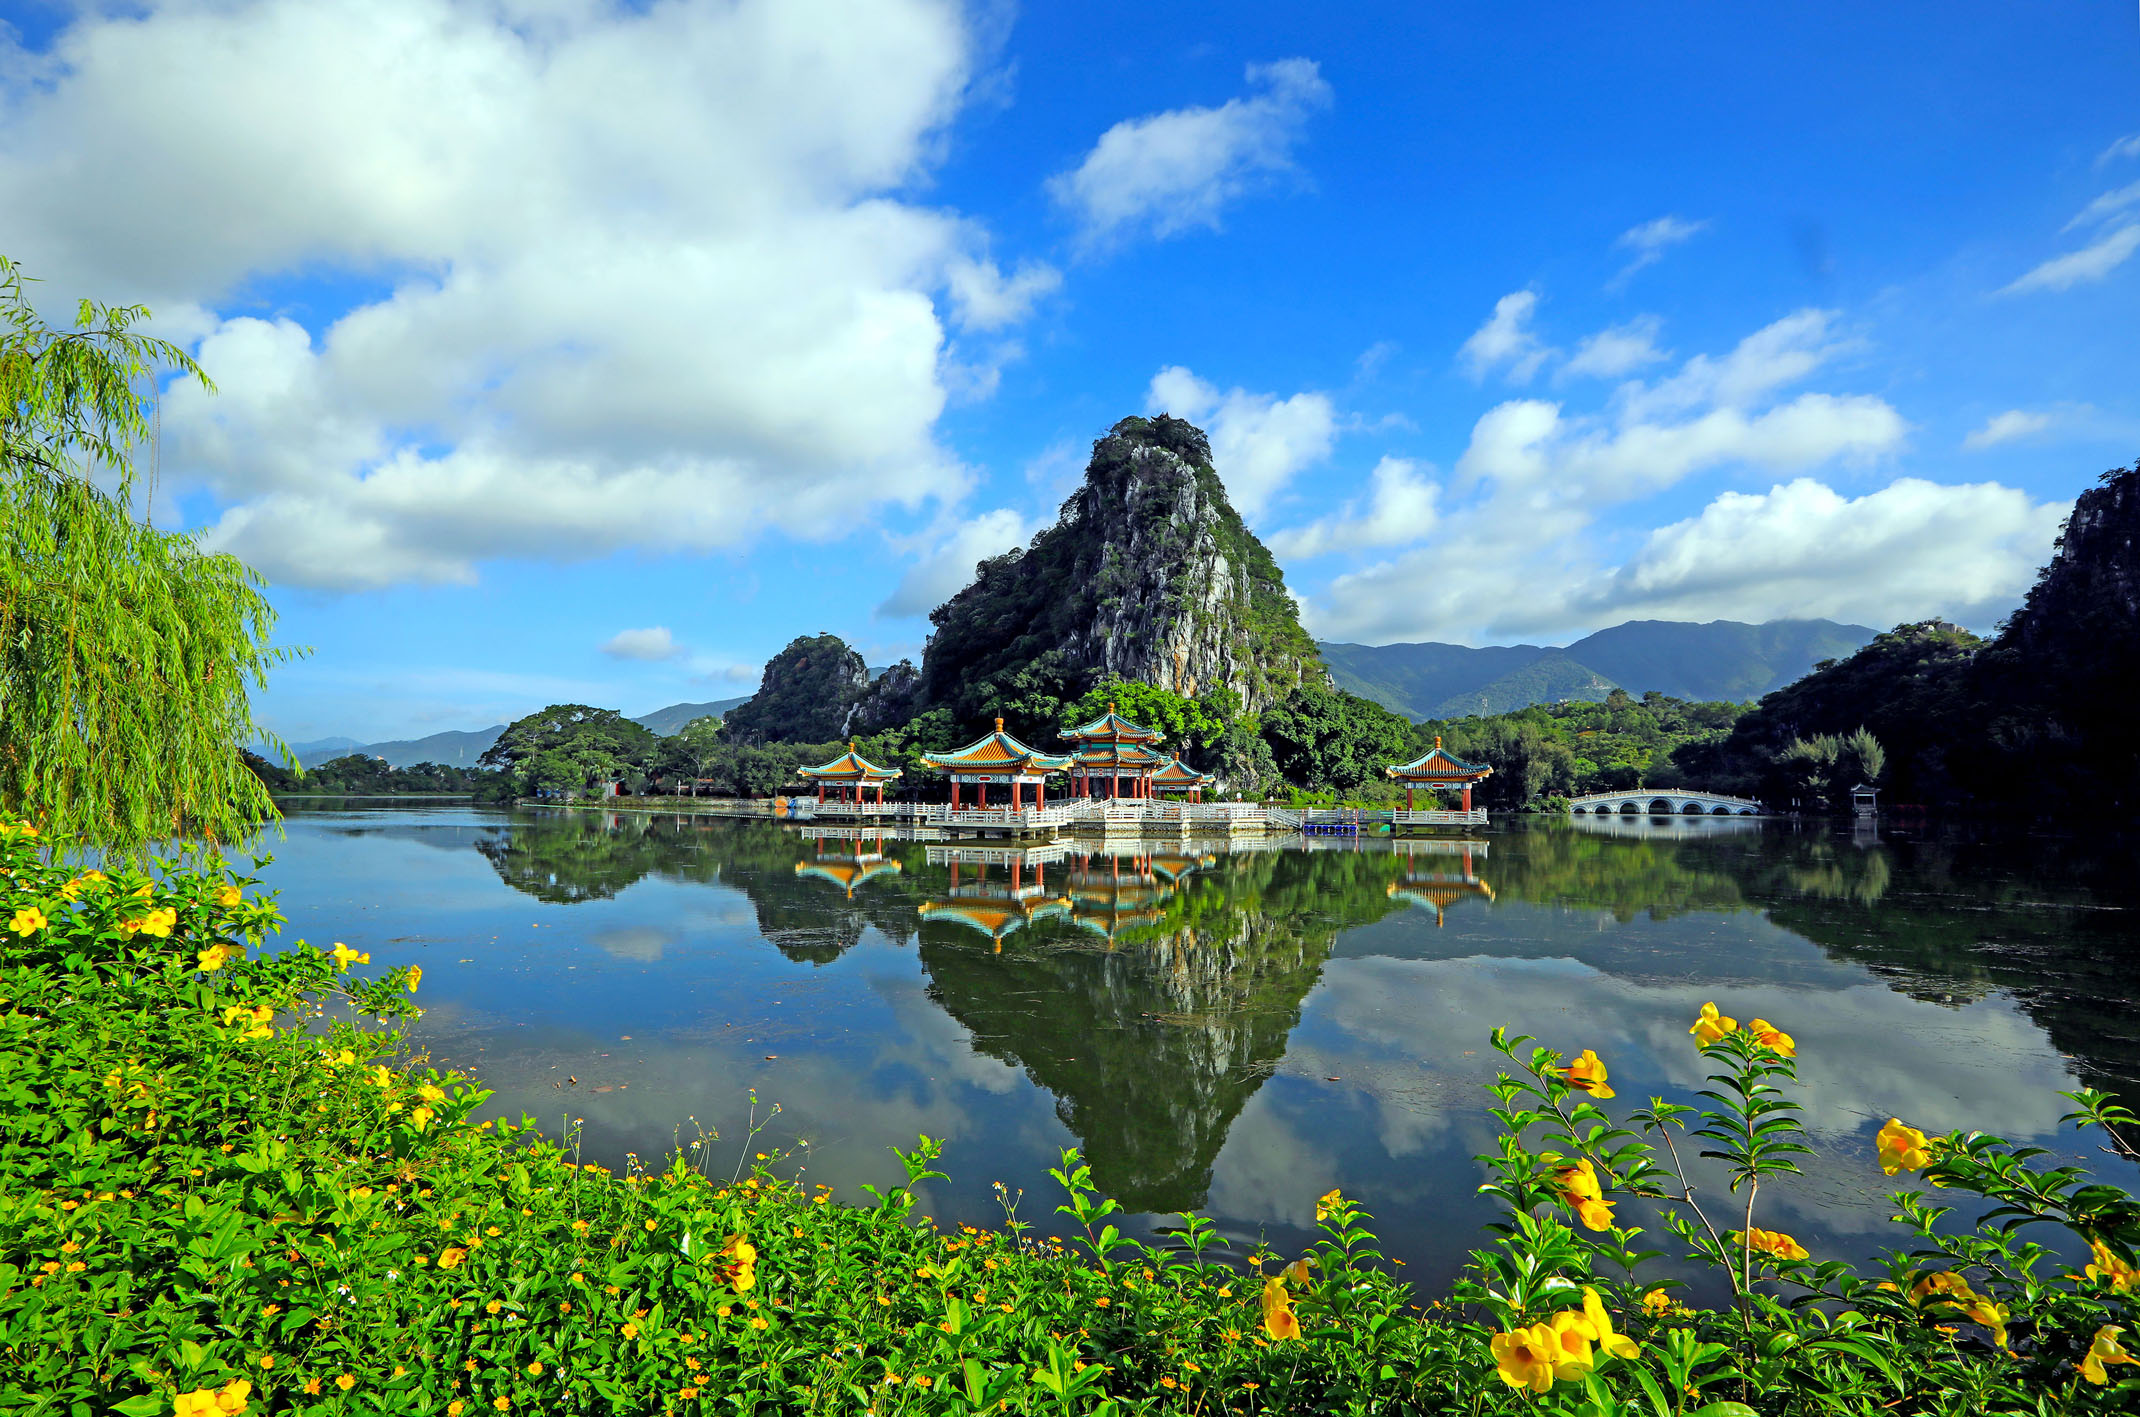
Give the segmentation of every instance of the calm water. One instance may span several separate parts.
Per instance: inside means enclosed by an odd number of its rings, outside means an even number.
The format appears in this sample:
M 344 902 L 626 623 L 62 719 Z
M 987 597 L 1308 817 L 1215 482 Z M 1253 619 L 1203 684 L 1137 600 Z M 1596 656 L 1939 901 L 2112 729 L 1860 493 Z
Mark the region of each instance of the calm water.
M 1025 1189 L 1024 1217 L 1048 1225 L 1056 1198 L 1045 1173 L 1063 1147 L 1082 1147 L 1101 1186 L 1141 1213 L 1201 1209 L 1234 1237 L 1299 1247 L 1318 1195 L 1338 1185 L 1376 1212 L 1388 1249 L 1431 1285 L 1459 1264 L 1487 1210 L 1476 1198 L 1496 1023 L 1608 1059 L 1621 1106 L 1658 1094 L 1683 1100 L 1702 1080 L 1687 1024 L 1705 999 L 1795 1034 L 1815 1155 L 1766 1214 L 1821 1255 L 1865 1256 L 1895 1236 L 1871 1137 L 1891 1114 L 1936 1131 L 1964 1125 L 2073 1151 L 2057 1091 L 2087 1082 L 2140 1103 L 2140 896 L 2130 847 L 2048 838 L 1923 838 L 1756 822 L 1520 824 L 1406 853 L 1382 841 L 1307 851 L 1076 847 L 1047 865 L 977 869 L 919 843 L 813 839 L 774 823 L 452 807 L 293 811 L 267 877 L 291 919 L 285 938 L 369 949 L 375 966 L 423 965 L 421 1047 L 494 1087 L 493 1115 L 533 1115 L 552 1135 L 578 1117 L 592 1158 L 661 1157 L 701 1124 L 719 1129 L 724 1170 L 743 1149 L 748 1091 L 784 1110 L 755 1143 L 847 1195 L 900 1174 L 887 1148 L 926 1133 L 949 1143 L 924 1209 L 942 1218 L 999 1223 L 989 1182 Z

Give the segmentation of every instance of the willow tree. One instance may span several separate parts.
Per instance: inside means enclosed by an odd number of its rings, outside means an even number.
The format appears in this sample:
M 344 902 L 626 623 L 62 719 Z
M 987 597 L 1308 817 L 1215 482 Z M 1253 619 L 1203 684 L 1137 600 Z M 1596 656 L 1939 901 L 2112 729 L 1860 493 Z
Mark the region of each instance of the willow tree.
M 259 578 L 235 557 L 205 552 L 194 535 L 158 530 L 132 508 L 149 500 L 136 460 L 150 446 L 158 377 L 170 371 L 213 389 L 205 373 L 180 347 L 135 331 L 147 310 L 81 301 L 73 329 L 51 327 L 31 306 L 19 268 L 0 256 L 0 658 L 0 808 L 82 841 L 127 852 L 181 833 L 229 843 L 276 816 L 266 789 L 242 760 L 243 744 L 266 741 L 288 754 L 252 720 L 249 694 L 288 653 L 268 644 L 274 618 Z

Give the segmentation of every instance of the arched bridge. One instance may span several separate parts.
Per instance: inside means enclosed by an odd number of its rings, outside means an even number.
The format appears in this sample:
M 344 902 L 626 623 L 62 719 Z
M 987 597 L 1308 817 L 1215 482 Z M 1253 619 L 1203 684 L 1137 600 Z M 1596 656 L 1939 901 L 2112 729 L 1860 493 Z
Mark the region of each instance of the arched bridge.
M 1570 811 L 1578 815 L 1763 816 L 1767 810 L 1760 803 L 1739 797 L 1692 791 L 1640 790 L 1587 794 L 1571 799 Z

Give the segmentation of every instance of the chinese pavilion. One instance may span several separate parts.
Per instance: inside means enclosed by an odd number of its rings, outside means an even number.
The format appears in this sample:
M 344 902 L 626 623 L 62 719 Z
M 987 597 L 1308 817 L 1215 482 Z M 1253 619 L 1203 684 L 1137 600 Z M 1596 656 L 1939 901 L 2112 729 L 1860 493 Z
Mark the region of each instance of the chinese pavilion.
M 1072 790 L 1075 795 L 1121 797 L 1126 780 L 1131 798 L 1149 798 L 1152 776 L 1169 760 L 1155 748 L 1163 735 L 1122 718 L 1111 702 L 1107 712 L 1091 723 L 1063 730 L 1061 737 L 1077 745 L 1072 756 Z M 1096 780 L 1108 783 L 1108 792 L 1095 794 L 1092 786 Z
M 1448 753 L 1442 746 L 1442 738 L 1437 734 L 1434 750 L 1410 763 L 1384 769 L 1389 777 L 1404 784 L 1406 789 L 1406 811 L 1413 811 L 1413 793 L 1419 789 L 1443 790 L 1460 789 L 1462 793 L 1462 809 L 1467 812 L 1472 810 L 1472 787 L 1493 773 L 1492 766 L 1467 762 Z
M 1176 757 L 1169 760 L 1152 774 L 1149 780 L 1153 791 L 1163 793 L 1186 793 L 1191 802 L 1201 802 L 1202 791 L 1213 782 L 1212 777 L 1189 768 Z
M 845 753 L 824 765 L 797 769 L 800 776 L 815 783 L 819 803 L 825 802 L 825 790 L 828 784 L 834 788 L 834 799 L 859 804 L 865 791 L 874 786 L 876 803 L 882 804 L 885 784 L 901 776 L 901 770 L 874 766 L 861 757 L 851 741 Z
M 1063 847 L 1032 849 L 954 846 L 929 848 L 930 864 L 949 863 L 950 885 L 939 897 L 922 902 L 917 908 L 924 921 L 945 920 L 973 930 L 989 938 L 1000 953 L 1004 937 L 1027 924 L 1069 914 L 1072 904 L 1067 897 L 1047 891 L 1045 865 L 1065 855 Z M 1008 882 L 990 880 L 987 874 L 989 865 L 1008 866 Z M 975 869 L 971 883 L 961 884 L 961 865 L 970 865 Z M 1024 877 L 1022 868 L 1032 866 L 1032 876 Z
M 1008 809 L 1022 810 L 1021 789 L 1027 785 L 1036 789 L 1031 806 L 1045 808 L 1045 775 L 1070 768 L 1071 757 L 1044 754 L 1004 732 L 1000 716 L 992 733 L 955 752 L 922 754 L 926 764 L 950 776 L 952 811 L 962 810 L 960 785 L 974 785 L 978 790 L 973 809 L 987 809 L 987 788 L 992 785 L 1008 789 Z

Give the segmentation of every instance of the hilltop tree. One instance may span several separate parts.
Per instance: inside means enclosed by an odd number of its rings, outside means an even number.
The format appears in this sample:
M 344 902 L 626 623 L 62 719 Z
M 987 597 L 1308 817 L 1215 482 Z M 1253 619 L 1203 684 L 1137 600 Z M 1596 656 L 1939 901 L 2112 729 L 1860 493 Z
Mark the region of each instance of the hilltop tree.
M 1383 768 L 1407 759 L 1412 727 L 1408 721 L 1373 701 L 1315 684 L 1305 684 L 1262 716 L 1262 731 L 1281 774 L 1298 785 L 1349 793 L 1383 779 Z
M 31 308 L 18 267 L 0 256 L 0 582 L 0 807 L 63 834 L 121 851 L 137 851 L 156 839 L 190 832 L 213 841 L 238 841 L 278 814 L 263 782 L 243 761 L 243 744 L 266 743 L 288 762 L 287 750 L 253 721 L 249 694 L 290 652 L 269 647 L 275 617 L 257 576 L 234 557 L 204 553 L 192 534 L 160 532 L 132 513 L 142 489 L 133 459 L 153 438 L 150 417 L 159 371 L 172 370 L 212 391 L 207 374 L 176 345 L 135 332 L 147 310 L 81 301 L 72 330 L 52 328 Z

